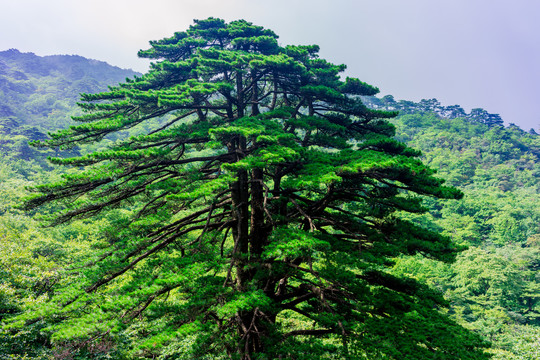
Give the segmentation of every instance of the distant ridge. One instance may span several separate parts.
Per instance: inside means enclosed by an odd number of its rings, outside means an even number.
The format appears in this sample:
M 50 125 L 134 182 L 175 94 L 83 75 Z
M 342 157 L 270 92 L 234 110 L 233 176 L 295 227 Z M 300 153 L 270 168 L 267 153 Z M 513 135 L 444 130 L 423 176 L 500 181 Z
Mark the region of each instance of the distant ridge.
M 76 111 L 76 103 L 79 99 L 80 93 L 93 93 L 107 90 L 108 86 L 120 83 L 140 73 L 110 65 L 103 61 L 88 59 L 78 55 L 57 55 L 39 56 L 31 52 L 21 52 L 16 49 L 0 51 L 0 133 L 9 133 L 13 134 L 21 131 L 20 126 L 38 126 L 42 132 L 67 127 L 71 122 L 70 116 Z
M 131 76 L 141 74 L 130 69 L 123 69 L 119 67 L 111 65 L 103 61 L 83 57 L 79 55 L 53 55 L 39 56 L 31 52 L 21 52 L 17 49 L 9 49 L 0 52 L 0 75 L 6 66 L 14 68 L 27 73 L 44 76 L 49 75 L 51 71 L 73 71 L 73 68 L 80 68 L 86 70 L 84 73 L 95 77 L 107 82 L 112 80 L 116 82 L 123 81 L 126 75 Z M 76 76 L 80 76 L 80 73 L 75 73 Z M 110 76 L 114 77 L 111 80 Z

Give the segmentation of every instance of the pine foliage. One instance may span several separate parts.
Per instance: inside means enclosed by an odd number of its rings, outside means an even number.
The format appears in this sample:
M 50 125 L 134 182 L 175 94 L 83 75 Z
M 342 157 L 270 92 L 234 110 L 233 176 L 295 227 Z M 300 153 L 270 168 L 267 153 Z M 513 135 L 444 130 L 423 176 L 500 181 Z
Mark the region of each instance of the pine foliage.
M 373 96 L 379 89 L 355 79 L 339 77 L 345 68 L 318 57 L 318 46 L 280 46 L 274 32 L 241 20 L 228 23 L 211 17 L 165 39 L 150 42 L 151 47 L 138 55 L 155 60 L 149 72 L 99 94 L 84 94 L 80 106 L 84 114 L 75 118 L 79 123 L 34 145 L 65 149 L 84 144 L 93 144 L 126 129 L 140 129 L 139 135 L 117 140 L 106 148 L 73 158 L 51 158 L 52 163 L 84 169 L 64 176 L 63 181 L 36 186 L 24 206 L 30 210 L 48 203 L 58 206 L 50 225 L 91 217 L 106 219 L 105 240 L 84 263 L 72 266 L 47 305 L 15 318 L 22 324 L 48 318 L 55 342 L 72 341 L 79 344 L 131 337 L 131 356 L 171 358 L 304 359 L 322 358 L 485 359 L 479 339 L 437 311 L 446 303 L 440 295 L 412 279 L 391 275 L 387 270 L 398 255 L 420 255 L 450 263 L 461 249 L 445 237 L 400 217 L 400 212 L 424 213 L 423 196 L 458 199 L 462 192 L 448 186 L 417 158 L 420 154 L 393 139 L 394 127 L 386 120 L 396 113 L 372 110 L 363 105 L 359 96 Z

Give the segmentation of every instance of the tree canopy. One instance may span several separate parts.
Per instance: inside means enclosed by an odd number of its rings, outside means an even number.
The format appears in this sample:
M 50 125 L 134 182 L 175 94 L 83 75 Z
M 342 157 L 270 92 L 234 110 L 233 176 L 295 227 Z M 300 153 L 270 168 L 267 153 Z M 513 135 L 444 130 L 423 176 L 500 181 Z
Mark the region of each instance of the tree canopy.
M 346 66 L 333 64 L 318 57 L 318 46 L 280 46 L 274 32 L 241 20 L 229 22 L 211 18 L 197 21 L 188 30 L 155 42 L 138 56 L 154 59 L 149 72 L 98 94 L 82 94 L 80 124 L 50 135 L 52 139 L 34 143 L 38 146 L 66 149 L 118 137 L 111 145 L 77 157 L 50 159 L 53 163 L 75 167 L 82 171 L 66 173 L 62 181 L 36 186 L 24 206 L 29 210 L 46 205 L 54 208 L 51 226 L 86 217 L 100 218 L 107 223 L 91 257 L 71 267 L 55 285 L 49 303 L 16 318 L 20 324 L 48 318 L 54 341 L 78 341 L 82 345 L 128 334 L 139 339 L 131 356 L 171 358 L 303 359 L 326 358 L 484 359 L 483 342 L 438 311 L 446 303 L 439 294 L 415 280 L 386 271 L 397 256 L 417 254 L 450 263 L 461 249 L 447 238 L 402 218 L 402 213 L 424 213 L 423 197 L 459 199 L 462 192 L 446 186 L 418 158 L 420 153 L 393 139 L 394 128 L 387 120 L 397 113 L 367 109 L 359 97 L 375 95 L 378 89 L 357 79 L 340 77 Z M 121 136 L 129 128 L 139 135 Z

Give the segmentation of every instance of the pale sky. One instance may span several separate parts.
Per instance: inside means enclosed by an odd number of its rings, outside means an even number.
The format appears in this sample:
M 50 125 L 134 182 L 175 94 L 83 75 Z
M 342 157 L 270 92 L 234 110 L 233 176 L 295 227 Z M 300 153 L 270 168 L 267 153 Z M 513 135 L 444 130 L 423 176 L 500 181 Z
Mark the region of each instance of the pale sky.
M 147 70 L 148 62 L 136 57 L 137 50 L 148 48 L 148 41 L 170 36 L 176 31 L 186 30 L 195 18 L 219 17 L 229 21 L 242 18 L 275 31 L 280 37 L 280 44 L 318 44 L 321 48 L 321 57 L 336 63 L 345 63 L 348 67 L 347 73 L 380 88 L 382 95 L 392 94 L 397 99 L 418 101 L 423 98 L 437 98 L 444 105 L 461 105 L 466 111 L 478 107 L 500 114 L 506 123 L 515 123 L 526 129 L 540 129 L 540 112 L 538 105 L 540 90 L 540 1 L 532 0 L 244 0 L 0 0 L 0 51 L 14 48 L 39 55 L 75 54 L 143 72 Z

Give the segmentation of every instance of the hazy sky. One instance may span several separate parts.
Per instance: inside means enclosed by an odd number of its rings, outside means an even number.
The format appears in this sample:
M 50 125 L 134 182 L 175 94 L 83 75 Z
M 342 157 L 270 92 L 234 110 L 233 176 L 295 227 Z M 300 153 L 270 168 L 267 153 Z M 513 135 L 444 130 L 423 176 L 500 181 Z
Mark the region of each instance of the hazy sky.
M 437 98 L 445 105 L 459 104 L 468 111 L 475 107 L 482 107 L 492 113 L 499 113 L 507 123 L 515 123 L 526 129 L 540 129 L 540 112 L 537 108 L 540 92 L 540 1 L 532 0 L 257 0 L 0 0 L 0 50 L 15 48 L 40 55 L 59 54 L 74 54 L 105 61 L 110 64 L 145 72 L 149 63 L 136 57 L 137 50 L 148 48 L 148 41 L 170 36 L 176 31 L 184 30 L 196 19 L 219 17 L 228 21 L 242 18 L 276 31 L 282 44 L 317 44 L 321 46 L 321 56 L 333 62 L 348 64 L 347 74 L 379 87 L 382 95 L 391 94 L 396 98 L 417 101 L 423 98 Z

